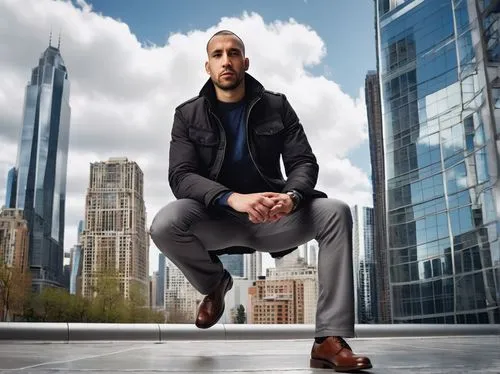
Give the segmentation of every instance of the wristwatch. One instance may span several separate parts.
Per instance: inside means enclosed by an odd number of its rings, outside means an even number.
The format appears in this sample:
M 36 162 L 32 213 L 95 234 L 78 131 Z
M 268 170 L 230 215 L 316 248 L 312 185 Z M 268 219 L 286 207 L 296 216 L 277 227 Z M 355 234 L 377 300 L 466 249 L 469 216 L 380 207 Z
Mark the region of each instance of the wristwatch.
M 292 211 L 295 211 L 301 200 L 301 196 L 295 191 L 294 190 L 286 192 L 287 195 L 289 195 L 292 201 L 293 205 Z

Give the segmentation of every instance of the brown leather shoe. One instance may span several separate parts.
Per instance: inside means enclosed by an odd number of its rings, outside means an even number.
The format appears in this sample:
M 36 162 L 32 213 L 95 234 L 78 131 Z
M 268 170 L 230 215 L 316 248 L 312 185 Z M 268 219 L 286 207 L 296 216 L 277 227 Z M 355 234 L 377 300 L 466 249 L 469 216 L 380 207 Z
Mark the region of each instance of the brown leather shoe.
M 219 287 L 207 296 L 206 295 L 200 304 L 198 309 L 198 313 L 195 324 L 198 328 L 205 329 L 212 327 L 222 317 L 225 307 L 225 303 L 224 299 L 225 295 L 233 286 L 233 281 L 231 275 L 224 269 L 224 275 Z
M 355 372 L 361 370 L 373 368 L 369 358 L 353 354 L 352 350 L 345 340 L 340 337 L 329 337 L 320 344 L 315 342 L 311 351 L 310 368 L 331 368 L 338 372 Z

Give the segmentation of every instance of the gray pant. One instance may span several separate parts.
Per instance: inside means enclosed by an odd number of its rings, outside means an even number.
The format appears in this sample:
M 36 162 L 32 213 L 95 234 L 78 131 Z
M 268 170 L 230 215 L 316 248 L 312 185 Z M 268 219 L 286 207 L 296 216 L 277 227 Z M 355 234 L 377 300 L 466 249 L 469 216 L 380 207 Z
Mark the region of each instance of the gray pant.
M 350 337 L 354 336 L 354 300 L 352 254 L 352 219 L 349 206 L 339 200 L 320 198 L 306 203 L 297 211 L 273 223 L 252 224 L 245 215 L 228 208 L 216 208 L 208 209 L 196 200 L 184 199 L 175 201 L 162 208 L 154 218 L 150 231 L 152 240 L 168 259 L 178 267 L 193 286 L 202 294 L 207 294 L 217 287 L 222 278 L 223 272 L 222 264 L 211 256 L 209 252 L 232 246 L 247 246 L 259 251 L 276 252 L 300 245 L 315 238 L 319 243 L 318 266 L 319 293 L 317 307 L 315 336 L 339 336 Z

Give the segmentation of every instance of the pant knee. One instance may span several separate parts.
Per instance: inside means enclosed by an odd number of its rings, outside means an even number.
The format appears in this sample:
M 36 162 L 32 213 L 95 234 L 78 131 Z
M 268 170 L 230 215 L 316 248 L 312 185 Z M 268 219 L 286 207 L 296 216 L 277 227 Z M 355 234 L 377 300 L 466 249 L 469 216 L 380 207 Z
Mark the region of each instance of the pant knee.
M 181 199 L 168 204 L 164 207 L 155 215 L 150 228 L 150 235 L 153 241 L 157 245 L 166 238 L 187 232 L 192 224 L 201 216 L 204 210 L 204 206 L 200 203 L 194 200 L 188 199 Z

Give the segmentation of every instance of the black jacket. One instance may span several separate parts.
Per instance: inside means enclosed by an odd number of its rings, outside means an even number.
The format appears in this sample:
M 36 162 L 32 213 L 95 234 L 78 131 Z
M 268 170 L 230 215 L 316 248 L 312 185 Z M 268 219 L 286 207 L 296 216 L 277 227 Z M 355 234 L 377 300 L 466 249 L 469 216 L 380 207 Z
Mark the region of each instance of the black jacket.
M 247 140 L 251 157 L 268 191 L 281 192 L 296 190 L 302 194 L 305 200 L 317 197 L 326 197 L 325 193 L 314 190 L 317 180 L 319 167 L 297 115 L 283 94 L 266 91 L 260 83 L 247 73 L 245 79 L 247 108 L 246 115 Z M 227 140 L 220 120 L 215 113 L 216 97 L 213 84 L 209 78 L 198 96 L 176 107 L 170 143 L 169 182 L 176 199 L 189 198 L 202 202 L 209 208 L 220 194 L 231 189 L 219 183 L 218 179 L 224 160 Z M 232 247 L 219 250 L 216 254 L 231 253 L 253 253 L 254 249 L 239 247 Z M 282 156 L 287 179 L 283 178 L 280 167 L 280 155 Z M 272 257 L 280 257 L 294 250 L 294 248 L 278 253 L 272 253 Z

